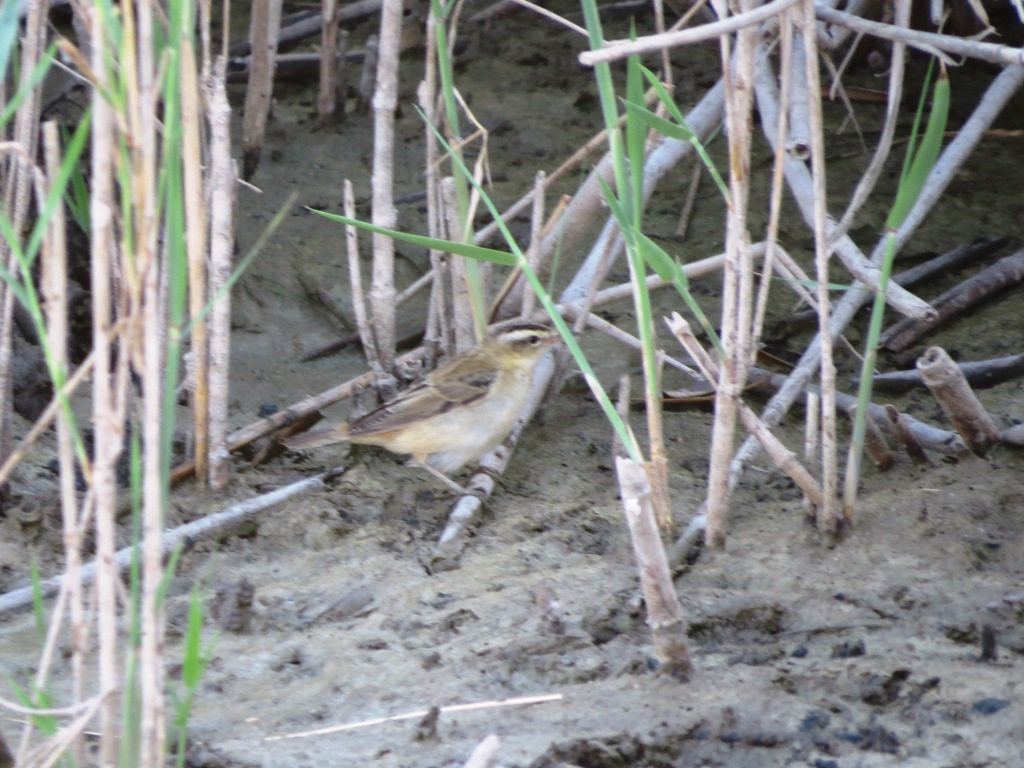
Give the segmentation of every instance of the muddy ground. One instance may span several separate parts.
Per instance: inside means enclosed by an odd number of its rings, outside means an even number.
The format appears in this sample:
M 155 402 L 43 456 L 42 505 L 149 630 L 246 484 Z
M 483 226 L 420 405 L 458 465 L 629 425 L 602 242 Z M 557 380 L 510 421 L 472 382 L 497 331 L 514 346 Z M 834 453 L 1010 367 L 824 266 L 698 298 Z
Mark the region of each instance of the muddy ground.
M 825 540 L 805 524 L 800 494 L 762 458 L 747 471 L 733 503 L 728 549 L 702 554 L 678 576 L 677 587 L 688 620 L 696 672 L 686 684 L 654 671 L 633 560 L 610 461 L 611 429 L 584 387 L 573 380 L 527 432 L 499 490 L 474 525 L 459 569 L 433 574 L 423 564 L 446 519 L 453 497 L 428 476 L 377 450 L 326 449 L 252 469 L 240 458 L 231 490 L 219 498 L 187 485 L 174 493 L 170 524 L 176 525 L 340 463 L 349 469 L 328 491 L 293 499 L 216 542 L 202 542 L 186 555 L 172 591 L 170 656 L 176 657 L 188 593 L 197 581 L 209 590 L 211 662 L 195 705 L 189 765 L 208 768 L 275 766 L 459 767 L 489 733 L 499 736 L 498 764 L 508 766 L 751 766 L 1010 768 L 1024 763 L 1024 454 L 999 447 L 986 458 L 931 456 L 931 466 L 916 467 L 905 457 L 887 474 L 866 470 L 856 526 L 840 541 Z M 299 358 L 344 333 L 347 295 L 341 228 L 297 208 L 236 290 L 232 418 L 238 427 L 255 420 L 264 405 L 284 406 L 363 371 L 358 351 L 303 364 Z M 592 76 L 574 61 L 581 43 L 553 25 L 520 15 L 465 30 L 458 75 L 466 99 L 491 134 L 490 153 L 496 199 L 506 205 L 527 190 L 537 169 L 552 169 L 600 126 Z M 262 192 L 243 191 L 237 223 L 244 253 L 293 189 L 302 205 L 340 212 L 341 179 L 350 177 L 364 203 L 369 194 L 370 118 L 353 113 L 342 126 L 314 126 L 315 85 L 280 87 L 264 161 L 253 181 Z M 906 253 L 938 252 L 985 234 L 1020 235 L 1019 178 L 1024 142 L 1012 137 L 990 138 Z M 14 485 L 15 502 L 0 522 L 0 575 L 5 590 L 25 582 L 29 551 L 47 572 L 59 569 L 59 514 L 46 503 L 52 447 L 42 446 Z M 930 338 L 966 360 L 1020 353 L 1024 342 L 1020 292 L 1006 294 Z M 692 409 L 666 416 L 675 518 L 684 526 L 704 498 L 711 415 Z M 721 207 L 710 184 L 703 184 L 687 239 L 671 237 L 689 173 L 681 171 L 659 189 L 648 230 L 687 261 L 719 252 L 723 237 Z M 423 127 L 413 107 L 422 58 L 415 50 L 403 58 L 396 183 L 398 196 L 420 191 Z M 21 614 L 0 623 L 5 673 L 24 681 L 37 660 L 33 621 Z M 680 104 L 691 104 L 718 76 L 716 50 L 699 48 L 675 54 Z M 462 704 L 544 695 L 562 697 L 542 703 L 423 715 L 320 735 L 294 736 L 311 730 Z M 1024 418 L 1024 385 L 1012 381 L 979 394 L 1001 427 Z M 640 367 L 635 355 L 587 336 L 604 384 Z M 868 161 L 850 129 L 830 139 L 830 171 L 857 173 Z M 955 129 L 992 73 L 974 69 L 953 73 Z M 874 244 L 895 186 L 895 167 L 854 235 L 866 248 Z M 943 415 L 928 394 L 915 392 L 896 401 L 919 418 L 942 426 Z M 789 212 L 782 239 L 805 262 L 811 242 L 797 213 Z M 407 284 L 425 269 L 424 253 L 399 245 L 401 280 Z M 884 106 L 859 103 L 857 115 L 871 146 Z M 400 208 L 400 226 L 422 228 L 421 202 Z M 769 327 L 788 317 L 793 300 L 777 290 Z M 714 317 L 718 280 L 694 285 Z M 866 66 L 854 66 L 849 76 L 861 85 L 882 87 Z M 920 289 L 932 297 L 971 272 L 966 270 Z M 999 124 L 1019 128 L 1024 109 L 1018 97 Z M 795 413 L 781 435 L 797 449 L 802 419 Z M 853 183 L 837 175 L 829 178 L 837 207 Z M 411 305 L 400 321 L 405 332 L 418 328 L 422 309 Z M 798 349 L 801 338 L 770 333 L 776 350 Z M 908 365 L 914 354 L 884 358 L 885 368 Z M 629 305 L 606 314 L 629 327 Z M 995 638 L 995 652 L 980 660 L 985 635 Z M 763 184 L 769 161 L 761 159 L 753 170 Z M 835 127 L 844 117 L 840 106 L 829 106 Z M 579 174 L 558 191 L 574 191 Z M 327 414 L 344 420 L 345 405 Z

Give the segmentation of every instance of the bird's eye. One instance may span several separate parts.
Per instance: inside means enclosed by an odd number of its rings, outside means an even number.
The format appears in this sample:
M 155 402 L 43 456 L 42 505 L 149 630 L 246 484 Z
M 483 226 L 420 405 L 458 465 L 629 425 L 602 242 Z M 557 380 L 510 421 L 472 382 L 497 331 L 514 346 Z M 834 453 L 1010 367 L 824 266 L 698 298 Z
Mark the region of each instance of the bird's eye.
M 535 335 L 531 335 L 528 340 L 528 343 L 533 346 L 536 346 L 539 342 L 540 341 L 539 337 Z

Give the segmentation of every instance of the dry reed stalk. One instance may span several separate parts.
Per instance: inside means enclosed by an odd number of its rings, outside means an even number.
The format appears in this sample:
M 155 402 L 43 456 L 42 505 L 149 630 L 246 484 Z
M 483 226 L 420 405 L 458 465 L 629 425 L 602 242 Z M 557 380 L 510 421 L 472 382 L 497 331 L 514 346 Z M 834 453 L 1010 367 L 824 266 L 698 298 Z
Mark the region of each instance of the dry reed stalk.
M 597 331 L 637 351 L 642 351 L 643 347 L 641 340 L 635 336 L 623 330 L 593 313 L 588 313 L 586 317 L 586 327 Z M 682 372 L 695 379 L 700 378 L 699 374 L 692 368 L 686 365 L 670 355 L 660 352 L 660 361 Z M 574 319 L 574 312 L 570 310 L 564 314 L 569 319 Z
M 75 710 L 77 715 L 74 720 L 46 740 L 30 753 L 19 756 L 17 765 L 23 768 L 49 768 L 59 762 L 76 741 L 80 740 L 104 700 L 113 694 L 113 690 L 96 695 L 82 702 Z
M 472 303 L 470 283 L 466 260 L 457 256 L 448 257 L 448 272 L 451 280 L 447 293 L 449 302 L 445 312 L 450 315 L 450 323 L 454 338 L 454 353 L 459 354 L 475 346 L 478 339 Z M 444 222 L 446 239 L 456 242 L 462 242 L 464 238 L 456 196 L 456 182 L 453 177 L 447 176 L 440 180 L 439 191 L 442 217 Z
M 644 467 L 626 458 L 616 457 L 616 468 L 620 491 L 632 542 L 647 610 L 647 623 L 651 631 L 655 657 L 662 671 L 684 681 L 688 678 L 693 669 L 686 637 L 688 628 L 673 585 L 665 551 L 659 536 L 654 514 L 652 493 Z
M 433 132 L 432 127 L 440 124 L 439 116 L 440 106 L 437 90 L 438 74 L 437 44 L 438 40 L 438 15 L 432 12 L 427 15 L 425 66 L 424 77 L 417 89 L 417 96 L 420 108 L 424 115 L 425 166 L 424 171 L 427 199 L 427 221 L 428 235 L 439 238 L 444 234 L 443 212 L 440 188 L 440 147 Z M 431 262 L 432 287 L 424 336 L 424 345 L 427 355 L 423 362 L 431 369 L 436 363 L 436 352 L 441 351 L 450 355 L 454 349 L 447 309 L 448 303 L 445 293 L 451 281 L 448 269 L 449 257 L 444 252 L 432 248 L 429 253 Z
M 796 5 L 801 0 L 773 0 L 764 5 L 744 10 L 734 15 L 720 17 L 718 21 L 683 30 L 639 37 L 631 41 L 618 41 L 601 49 L 583 51 L 578 56 L 579 62 L 586 66 L 622 60 L 634 54 L 657 53 L 663 50 L 718 39 L 755 27 L 768 20 L 790 7 Z
M 1022 62 L 1021 50 L 1016 47 L 968 39 L 954 35 L 926 32 L 868 20 L 847 12 L 836 10 L 823 4 L 815 6 L 814 10 L 819 20 L 885 39 L 900 42 L 942 59 L 948 65 L 957 63 L 946 54 L 975 58 L 1003 66 L 1020 66 Z
M 373 330 L 368 321 L 365 297 L 363 290 L 357 231 L 355 227 L 346 226 L 346 246 L 353 311 L 361 343 L 370 368 L 377 373 L 382 373 L 383 371 Z M 355 203 L 353 187 L 350 180 L 346 178 L 343 182 L 343 204 L 345 216 L 355 218 Z
M 29 7 L 21 43 L 19 90 L 24 90 L 27 94 L 15 113 L 13 140 L 21 151 L 11 153 L 6 159 L 3 184 L 3 206 L 12 230 L 20 236 L 26 224 L 32 195 L 34 168 L 39 128 L 39 110 L 42 84 L 30 88 L 33 71 L 42 57 L 47 27 L 47 6 L 43 3 L 32 3 Z M 17 300 L 12 286 L 4 280 L 0 290 L 0 457 L 6 458 L 10 450 L 10 430 L 13 417 L 12 401 L 13 395 L 12 363 L 13 347 L 13 312 Z M 10 275 L 17 277 L 21 273 L 17 256 L 4 239 L 0 239 L 0 259 Z
M 751 345 L 751 349 L 757 349 L 760 342 L 776 255 L 779 221 L 781 214 L 784 155 L 783 145 L 779 142 L 774 149 L 766 253 L 755 305 Z M 793 50 L 792 13 L 788 11 L 781 15 L 780 46 L 781 98 L 783 104 L 789 103 L 792 89 Z M 780 109 L 778 114 L 777 136 L 788 136 L 789 115 L 791 110 Z M 787 266 L 794 264 L 790 258 Z
M 753 279 L 747 218 L 748 211 L 752 97 L 756 28 L 746 27 L 737 34 L 735 61 L 730 38 L 720 38 L 721 58 L 725 73 L 725 109 L 729 143 L 729 183 L 730 197 L 726 227 L 726 263 L 723 279 L 721 324 L 722 356 L 716 387 L 710 463 L 708 475 L 706 545 L 713 548 L 725 547 L 729 496 L 728 471 L 734 443 L 741 396 L 751 358 L 750 340 L 752 304 L 751 295 Z M 716 11 L 724 18 L 729 12 L 724 2 L 716 2 Z M 752 4 L 748 0 L 740 5 L 741 13 L 749 11 Z
M 252 50 L 252 58 L 243 114 L 243 173 L 246 180 L 252 177 L 259 165 L 261 153 L 265 138 L 266 124 L 272 101 L 274 71 L 280 28 L 282 0 L 253 0 L 251 10 L 250 43 Z
M 780 102 L 785 108 L 780 110 L 780 127 L 784 122 L 781 117 L 781 113 L 787 113 L 788 119 L 785 123 L 789 131 L 779 131 L 779 135 L 785 137 L 784 146 L 785 154 L 806 162 L 811 156 L 810 136 L 811 126 L 809 85 L 803 77 L 794 78 L 794 73 L 804 73 L 808 66 L 807 51 L 802 37 L 798 36 L 793 40 L 792 30 L 786 31 L 787 22 L 798 23 L 800 18 L 794 9 L 788 9 L 780 30 L 780 39 L 784 36 L 790 38 L 791 49 L 789 59 L 780 57 Z M 776 157 L 785 156 L 776 151 Z
M 341 60 L 337 55 L 338 43 L 337 0 L 322 0 L 322 22 L 320 52 L 320 69 L 317 108 L 319 118 L 323 121 L 334 116 L 337 106 L 336 95 L 337 97 L 336 70 Z
M 528 248 L 525 254 L 526 259 L 531 268 L 536 272 L 540 265 L 540 251 L 541 241 L 544 231 L 544 221 L 546 202 L 546 175 L 542 170 L 535 175 L 531 213 L 531 234 Z M 520 315 L 526 317 L 532 315 L 536 305 L 537 298 L 535 292 L 523 287 Z
M 189 291 L 189 309 L 191 320 L 190 350 L 194 373 L 192 399 L 194 452 L 198 477 L 206 477 L 209 448 L 209 369 L 208 330 L 206 322 L 202 317 L 208 297 L 206 268 L 207 246 L 207 215 L 202 167 L 200 94 L 194 54 L 188 41 L 182 39 L 180 63 L 181 119 L 183 134 L 182 155 L 185 204 L 188 214 L 185 220 Z
M 808 92 L 811 174 L 814 193 L 813 208 L 813 226 L 815 246 L 815 274 L 817 285 L 820 349 L 822 457 L 821 481 L 823 498 L 818 510 L 819 530 L 830 535 L 837 530 L 841 513 L 838 497 L 839 484 L 836 421 L 836 372 L 833 359 L 832 338 L 829 332 L 831 305 L 829 294 L 829 254 L 823 118 L 821 106 L 821 87 L 813 0 L 802 0 L 799 10 L 793 9 L 796 20 L 800 26 L 806 55 L 804 73 L 795 72 L 795 83 L 805 83 Z
M 100 705 L 98 762 L 102 765 L 113 764 L 117 755 L 119 715 L 119 682 L 118 661 L 120 649 L 117 621 L 118 566 L 114 558 L 117 508 L 116 463 L 122 449 L 124 433 L 124 395 L 127 376 L 127 354 L 112 355 L 112 297 L 113 263 L 118 253 L 114 231 L 114 212 L 119 210 L 114 189 L 115 121 L 112 107 L 103 96 L 112 86 L 107 66 L 107 42 L 110 38 L 105 16 L 96 6 L 88 11 L 94 76 L 91 163 L 91 196 L 90 201 L 92 330 L 96 372 L 93 379 L 94 469 L 92 487 L 95 499 L 96 611 L 98 625 L 99 687 L 112 693 Z
M 896 40 L 893 44 L 890 60 L 885 121 L 874 153 L 868 167 L 861 176 L 844 213 L 831 236 L 832 240 L 848 231 L 852 225 L 856 216 L 870 196 L 888 160 L 898 119 L 901 100 L 906 59 L 906 44 Z M 899 27 L 906 29 L 909 25 L 911 3 L 895 3 L 894 8 L 894 22 Z
M 805 404 L 804 445 L 804 462 L 809 472 L 816 477 L 820 477 L 820 463 L 821 455 L 819 446 L 820 436 L 820 397 L 817 392 L 807 392 Z M 812 523 L 817 519 L 818 511 L 816 507 L 805 494 L 803 501 L 807 520 Z
M 141 633 L 136 671 L 139 691 L 139 768 L 158 768 L 163 765 L 166 739 L 163 650 L 165 621 L 162 587 L 164 579 L 162 538 L 165 510 L 163 455 L 164 375 L 168 337 L 164 323 L 167 316 L 167 258 L 160 259 L 158 208 L 158 184 L 159 148 L 155 109 L 158 96 L 152 0 L 143 0 L 137 4 L 137 25 L 134 31 L 138 41 L 137 81 L 126 78 L 129 121 L 136 142 L 132 152 L 132 214 L 135 222 L 124 222 L 124 229 L 136 228 L 133 254 L 124 241 L 121 256 L 133 260 L 141 285 L 125 284 L 124 288 L 137 295 L 142 307 L 131 307 L 134 319 L 124 337 L 134 350 L 142 348 L 142 366 L 135 359 L 136 371 L 142 376 L 143 444 L 141 538 L 141 599 L 139 605 Z M 126 12 L 124 22 L 128 36 L 132 29 L 132 20 Z
M 84 669 L 88 630 L 86 623 L 80 575 L 82 556 L 83 530 L 75 484 L 75 457 L 73 443 L 73 424 L 64 408 L 60 406 L 57 410 L 57 441 L 65 568 L 65 580 L 70 626 L 72 705 L 78 704 L 84 697 Z M 67 251 L 64 208 L 57 205 L 50 220 L 47 246 L 42 255 L 42 294 L 47 320 L 47 330 L 54 369 L 60 372 L 62 387 L 68 371 L 67 349 L 68 333 Z M 43 125 L 46 171 L 49 181 L 55 179 L 59 171 L 61 153 L 58 125 L 51 121 Z M 85 765 L 85 741 L 77 734 L 68 748 L 77 765 Z M 62 614 L 54 610 L 52 624 L 59 626 Z M 60 404 L 60 396 L 54 400 Z
M 691 174 L 691 178 L 683 204 L 681 208 L 678 222 L 674 234 L 681 238 L 685 238 L 689 227 L 702 175 L 703 165 L 699 159 L 696 159 L 693 164 L 693 169 Z
M 616 398 L 616 412 L 624 423 L 628 423 L 631 404 L 631 382 L 629 374 L 625 374 L 620 377 L 617 389 Z M 628 458 L 625 447 L 617 432 L 613 435 L 612 450 L 612 454 L 610 458 L 614 461 L 619 458 Z
M 358 88 L 358 112 L 367 112 L 371 104 L 374 92 L 375 78 L 378 66 L 379 46 L 377 34 L 370 34 L 364 44 L 364 55 Z
M 376 78 L 373 100 L 374 122 L 374 142 L 372 206 L 371 222 L 376 226 L 393 229 L 398 221 L 393 199 L 394 153 L 394 123 L 397 104 L 398 65 L 402 20 L 402 0 L 384 0 L 382 7 Z M 389 237 L 376 233 L 372 235 L 373 251 L 373 273 L 369 296 L 379 358 L 383 369 L 389 371 L 393 368 L 395 357 L 395 324 L 394 241 Z
M 255 514 L 272 507 L 298 495 L 328 489 L 327 482 L 341 474 L 345 469 L 337 468 L 232 505 L 222 510 L 163 533 L 162 544 L 166 552 L 190 546 L 192 542 L 221 532 L 228 526 L 237 525 L 254 518 Z M 33 587 L 29 586 L 0 595 L 0 616 L 31 606 L 33 598 Z M 44 598 L 54 594 L 62 587 L 65 576 L 57 576 L 39 581 L 39 589 Z M 91 585 L 98 576 L 101 565 L 97 560 L 83 565 L 80 576 L 83 586 Z M 127 567 L 130 563 L 136 548 L 129 546 L 114 552 L 110 560 L 121 567 Z
M 231 302 L 230 291 L 224 290 L 231 273 L 234 242 L 235 182 L 237 167 L 231 155 L 231 139 L 230 135 L 231 109 L 227 100 L 224 75 L 225 61 L 221 56 L 215 65 L 213 76 L 204 85 L 210 140 L 210 167 L 208 181 L 210 201 L 210 236 L 209 297 L 216 297 L 211 309 L 209 348 L 209 381 L 210 385 L 209 408 L 209 486 L 215 490 L 222 490 L 228 484 L 230 467 L 227 430 L 228 422 L 230 375 L 230 318 Z
M 200 48 L 201 62 L 199 72 L 200 83 L 204 83 L 212 76 L 213 52 L 211 38 L 212 26 L 212 10 L 211 6 L 212 0 L 198 0 L 199 20 L 198 26 L 200 37 Z M 225 24 L 230 20 L 230 10 L 228 2 L 223 2 L 223 16 L 227 17 Z M 228 45 L 225 38 L 222 42 L 222 46 Z
M 971 388 L 961 370 L 942 347 L 931 347 L 916 361 L 923 380 L 970 449 L 978 456 L 984 456 L 999 437 L 999 432 L 991 418 Z
M 337 69 L 335 75 L 335 117 L 340 123 L 345 120 L 346 107 L 348 92 L 348 75 L 349 71 L 348 62 L 349 34 L 348 30 L 339 30 L 335 50 L 335 60 L 337 64 Z

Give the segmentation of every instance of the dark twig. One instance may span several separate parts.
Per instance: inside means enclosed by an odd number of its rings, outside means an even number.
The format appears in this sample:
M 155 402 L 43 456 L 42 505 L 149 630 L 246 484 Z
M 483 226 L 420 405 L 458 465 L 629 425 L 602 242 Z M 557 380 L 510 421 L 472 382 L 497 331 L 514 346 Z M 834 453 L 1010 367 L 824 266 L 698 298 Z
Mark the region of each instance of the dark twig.
M 1024 353 L 993 359 L 973 362 L 957 363 L 960 369 L 970 386 L 975 389 L 985 389 L 1024 376 Z M 916 387 L 925 387 L 920 370 L 896 371 L 873 376 L 873 388 L 878 391 L 895 394 L 901 394 Z
M 934 300 L 932 304 L 937 313 L 934 317 L 906 318 L 894 324 L 882 334 L 880 341 L 885 348 L 898 352 L 904 350 L 947 320 L 962 313 L 992 295 L 1024 280 L 1024 249 L 1003 258 Z

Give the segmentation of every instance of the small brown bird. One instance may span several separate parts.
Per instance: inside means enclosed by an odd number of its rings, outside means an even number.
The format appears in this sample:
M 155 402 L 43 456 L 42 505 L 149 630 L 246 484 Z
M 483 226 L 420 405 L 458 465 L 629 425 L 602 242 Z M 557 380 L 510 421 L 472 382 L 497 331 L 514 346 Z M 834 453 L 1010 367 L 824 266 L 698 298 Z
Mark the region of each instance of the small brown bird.
M 437 368 L 423 380 L 374 410 L 344 425 L 317 430 L 284 441 L 289 450 L 314 448 L 342 441 L 380 446 L 396 453 L 411 455 L 414 462 L 421 464 L 453 485 L 442 473 L 449 473 L 479 459 L 506 438 L 525 405 L 536 366 L 546 351 L 560 339 L 559 334 L 547 326 L 527 322 L 513 321 L 498 326 L 477 346 Z

